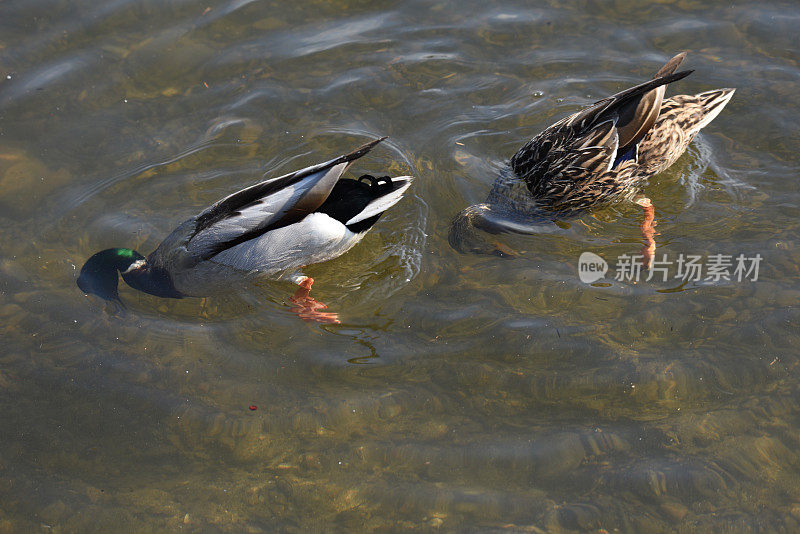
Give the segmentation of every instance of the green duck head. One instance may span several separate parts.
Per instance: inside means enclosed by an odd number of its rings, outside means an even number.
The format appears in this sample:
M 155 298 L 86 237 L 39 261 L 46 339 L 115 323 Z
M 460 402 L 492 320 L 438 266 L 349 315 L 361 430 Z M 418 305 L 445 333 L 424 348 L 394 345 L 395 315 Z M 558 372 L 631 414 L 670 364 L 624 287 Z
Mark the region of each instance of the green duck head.
M 123 280 L 132 288 L 161 297 L 172 298 L 181 298 L 182 296 L 174 287 L 168 273 L 163 269 L 156 268 L 149 264 L 146 257 L 131 249 L 125 248 L 111 248 L 99 252 L 90 257 L 81 269 L 77 282 L 78 287 L 85 293 L 96 295 L 106 300 L 121 303 L 118 293 L 118 271 L 122 276 Z

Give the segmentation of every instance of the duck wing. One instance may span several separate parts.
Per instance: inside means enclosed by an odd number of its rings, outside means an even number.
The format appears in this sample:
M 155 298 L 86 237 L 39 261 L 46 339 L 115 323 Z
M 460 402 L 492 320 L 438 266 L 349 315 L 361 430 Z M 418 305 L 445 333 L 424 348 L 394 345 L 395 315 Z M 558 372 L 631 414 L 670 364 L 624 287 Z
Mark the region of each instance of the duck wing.
M 254 239 L 271 230 L 284 227 L 297 222 L 320 207 L 328 197 L 336 183 L 352 162 L 365 155 L 386 137 L 370 142 L 351 152 L 326 162 L 315 165 L 269 180 L 261 182 L 225 197 L 191 219 L 187 220 L 163 241 L 150 257 L 150 261 L 159 265 L 189 268 L 227 249 L 249 240 Z
M 666 85 L 661 85 L 643 94 L 640 99 L 633 99 L 622 105 L 617 112 L 618 118 L 616 124 L 619 141 L 619 155 L 625 154 L 638 145 L 638 144 L 651 129 L 659 115 L 666 88 Z M 670 59 L 655 75 L 653 79 L 657 79 L 674 73 L 687 54 L 683 52 Z
M 614 166 L 615 162 L 629 150 L 634 150 L 637 142 L 648 132 L 644 128 L 652 117 L 651 107 L 657 100 L 660 108 L 660 98 L 648 94 L 670 83 L 681 79 L 694 72 L 690 70 L 660 76 L 599 101 L 587 108 L 557 122 L 532 139 L 511 158 L 511 166 L 516 175 L 523 179 L 534 197 L 555 203 L 577 186 L 582 186 Z M 669 68 L 672 61 L 663 68 Z

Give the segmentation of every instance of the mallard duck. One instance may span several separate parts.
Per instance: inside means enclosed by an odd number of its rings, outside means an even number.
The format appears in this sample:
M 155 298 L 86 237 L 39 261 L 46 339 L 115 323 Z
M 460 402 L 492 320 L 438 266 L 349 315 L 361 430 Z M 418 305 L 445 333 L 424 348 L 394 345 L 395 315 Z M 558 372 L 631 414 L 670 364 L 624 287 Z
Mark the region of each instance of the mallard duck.
M 653 79 L 601 100 L 586 108 L 560 120 L 530 140 L 511 158 L 509 166 L 496 181 L 485 203 L 468 207 L 457 216 L 450 230 L 450 243 L 456 250 L 502 254 L 513 253 L 502 244 L 480 238 L 474 229 L 493 234 L 505 232 L 530 233 L 531 223 L 572 215 L 624 199 L 632 199 L 644 208 L 645 218 L 641 228 L 646 242 L 643 254 L 648 265 L 655 250 L 653 237 L 654 209 L 649 199 L 637 195 L 639 188 L 651 177 L 672 165 L 684 152 L 696 134 L 719 114 L 734 94 L 735 88 L 717 89 L 693 95 L 680 95 L 664 99 L 666 85 L 688 76 L 692 71 L 675 72 L 687 53 L 682 53 L 675 56 L 658 71 Z
M 343 175 L 353 162 L 366 154 L 384 138 L 380 138 L 337 158 L 253 185 L 227 196 L 180 225 L 147 257 L 129 248 L 110 248 L 92 255 L 82 267 L 76 283 L 81 290 L 121 304 L 118 292 L 118 272 L 131 288 L 160 297 L 171 298 L 202 295 L 222 277 L 235 273 L 255 273 L 266 276 L 290 273 L 307 265 L 336 258 L 354 246 L 386 211 L 400 200 L 412 181 L 410 176 L 376 178 L 368 174 L 356 179 L 342 179 Z M 302 318 L 336 322 L 336 315 L 317 311 L 325 306 L 308 297 L 313 280 L 295 272 L 289 277 L 301 287 L 292 300 Z

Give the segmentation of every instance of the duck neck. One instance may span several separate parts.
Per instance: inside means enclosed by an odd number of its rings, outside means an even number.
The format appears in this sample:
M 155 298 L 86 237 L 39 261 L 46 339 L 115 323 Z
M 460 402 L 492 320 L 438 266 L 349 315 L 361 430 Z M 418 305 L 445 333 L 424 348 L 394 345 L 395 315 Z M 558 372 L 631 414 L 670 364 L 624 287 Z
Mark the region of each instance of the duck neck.
M 150 263 L 147 258 L 142 257 L 133 262 L 125 269 L 121 271 L 122 278 L 129 286 L 140 291 L 160 297 L 165 298 L 182 298 L 183 296 L 174 286 L 172 279 L 167 270 Z

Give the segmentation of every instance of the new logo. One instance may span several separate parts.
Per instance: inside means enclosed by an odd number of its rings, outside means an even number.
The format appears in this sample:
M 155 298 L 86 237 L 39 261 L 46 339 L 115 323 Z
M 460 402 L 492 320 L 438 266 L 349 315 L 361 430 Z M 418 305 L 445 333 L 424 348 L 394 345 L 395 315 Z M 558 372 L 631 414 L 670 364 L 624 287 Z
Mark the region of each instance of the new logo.
M 579 256 L 578 267 L 578 272 L 580 280 L 586 284 L 590 284 L 603 278 L 608 269 L 608 264 L 603 258 L 596 254 L 591 252 L 584 252 Z

